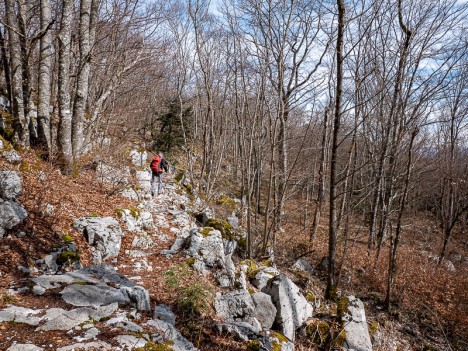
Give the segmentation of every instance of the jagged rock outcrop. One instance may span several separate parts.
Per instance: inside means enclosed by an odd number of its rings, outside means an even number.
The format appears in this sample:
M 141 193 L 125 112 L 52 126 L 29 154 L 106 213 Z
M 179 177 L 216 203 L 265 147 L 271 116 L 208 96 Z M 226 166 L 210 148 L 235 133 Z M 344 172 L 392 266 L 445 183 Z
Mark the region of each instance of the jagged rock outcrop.
M 193 267 L 200 272 L 205 273 L 209 272 L 212 268 L 219 268 L 223 269 L 225 266 L 225 259 L 223 241 L 220 231 L 210 228 L 206 228 L 201 231 L 193 231 L 190 237 L 190 245 L 187 251 L 188 255 L 196 259 Z
M 117 221 L 111 217 L 86 217 L 76 220 L 73 224 L 74 228 L 85 236 L 89 244 L 95 248 L 95 252 L 93 252 L 95 263 L 101 263 L 103 259 L 110 258 L 117 256 L 121 247 L 121 238 L 123 233 Z
M 277 310 L 277 313 L 275 322 L 282 334 L 292 341 L 295 339 L 295 330 L 302 325 L 307 319 L 312 317 L 313 311 L 313 307 L 312 306 L 301 293 L 298 287 L 287 277 L 283 274 L 281 274 L 269 280 L 267 285 L 263 288 L 263 292 L 271 296 L 273 302 Z
M 372 351 L 372 344 L 368 329 L 364 306 L 361 300 L 353 296 L 348 296 L 341 301 L 340 304 L 343 309 L 341 317 L 346 337 L 342 347 L 347 350 L 362 351 Z

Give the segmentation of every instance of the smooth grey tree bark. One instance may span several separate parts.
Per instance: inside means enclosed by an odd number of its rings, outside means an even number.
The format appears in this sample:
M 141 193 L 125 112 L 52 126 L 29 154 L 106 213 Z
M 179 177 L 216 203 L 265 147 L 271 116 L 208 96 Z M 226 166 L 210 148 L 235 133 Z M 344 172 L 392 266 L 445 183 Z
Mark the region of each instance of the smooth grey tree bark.
M 38 143 L 40 147 L 50 155 L 51 149 L 50 109 L 51 85 L 52 48 L 51 39 L 51 34 L 49 30 L 49 27 L 51 23 L 51 11 L 50 0 L 41 0 L 40 5 L 40 24 L 42 35 L 40 42 L 40 54 L 39 61 L 38 84 Z
M 76 85 L 76 91 L 74 99 L 72 123 L 73 121 L 72 135 L 73 157 L 75 161 L 78 161 L 83 151 L 84 134 L 83 131 L 84 118 L 89 88 L 89 82 L 91 53 L 95 37 L 95 26 L 98 14 L 99 4 L 99 0 L 82 0 L 80 6 L 79 43 L 79 68 Z
M 65 173 L 69 173 L 72 168 L 72 118 L 70 102 L 69 84 L 70 68 L 70 55 L 71 33 L 71 28 L 73 16 L 73 0 L 63 0 L 62 5 L 62 14 L 60 30 L 58 38 L 59 49 L 58 68 L 58 89 L 59 121 L 58 141 L 60 157 L 64 168 Z
M 25 110 L 23 95 L 23 71 L 21 53 L 21 45 L 19 35 L 19 30 L 15 7 L 15 0 L 5 0 L 5 6 L 6 18 L 8 29 L 10 55 L 11 77 L 11 93 L 13 112 L 13 118 L 14 140 L 22 146 L 29 147 L 29 127 Z

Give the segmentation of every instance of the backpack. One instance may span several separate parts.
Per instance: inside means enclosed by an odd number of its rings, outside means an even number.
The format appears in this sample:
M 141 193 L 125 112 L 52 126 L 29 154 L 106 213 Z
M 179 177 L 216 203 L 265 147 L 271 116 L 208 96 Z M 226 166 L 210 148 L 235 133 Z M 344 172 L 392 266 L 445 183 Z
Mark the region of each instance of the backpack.
M 150 167 L 153 172 L 157 174 L 161 174 L 162 173 L 161 162 L 161 158 L 157 156 L 155 157 L 154 157 L 151 163 Z

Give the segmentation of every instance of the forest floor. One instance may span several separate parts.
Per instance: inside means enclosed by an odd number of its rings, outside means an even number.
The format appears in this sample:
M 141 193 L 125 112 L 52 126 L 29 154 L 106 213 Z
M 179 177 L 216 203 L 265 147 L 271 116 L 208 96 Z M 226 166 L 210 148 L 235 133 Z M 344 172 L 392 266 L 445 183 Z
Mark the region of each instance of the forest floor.
M 342 252 L 343 244 L 339 244 L 338 259 L 341 274 L 340 283 L 342 295 L 355 295 L 365 302 L 375 350 L 387 350 L 389 343 L 381 340 L 394 338 L 399 350 L 425 350 L 435 347 L 442 350 L 463 349 L 467 348 L 468 300 L 467 252 L 460 232 L 455 238 L 450 251 L 459 253 L 463 260 L 454 263 L 455 272 L 431 261 L 430 252 L 436 243 L 429 221 L 418 221 L 416 225 L 407 225 L 400 252 L 400 259 L 392 314 L 383 311 L 388 248 L 384 248 L 375 269 L 367 253 L 365 230 L 358 222 L 352 225 L 346 253 Z M 78 218 L 86 216 L 116 216 L 118 209 L 135 207 L 135 203 L 115 194 L 115 189 L 97 181 L 93 169 L 83 170 L 78 177 L 64 176 L 53 166 L 38 159 L 32 151 L 24 155 L 20 166 L 13 166 L 0 159 L 0 169 L 20 170 L 23 181 L 23 193 L 19 199 L 29 211 L 29 217 L 17 232 L 25 232 L 25 236 L 11 235 L 0 240 L 0 308 L 13 304 L 31 308 L 66 307 L 57 292 L 52 291 L 39 298 L 29 292 L 11 294 L 16 289 L 25 286 L 30 276 L 20 271 L 19 266 L 30 267 L 32 260 L 41 258 L 62 245 L 64 235 L 71 235 L 81 251 L 81 260 L 84 266 L 91 264 L 91 255 L 84 237 L 72 229 L 71 224 Z M 168 224 L 158 226 L 159 236 L 152 237 L 154 244 L 147 259 L 151 269 L 134 270 L 131 257 L 127 253 L 136 234 L 126 230 L 117 262 L 121 268 L 118 272 L 130 276 L 140 276 L 140 284 L 149 290 L 152 302 L 167 304 L 177 315 L 177 327 L 196 346 L 203 350 L 246 350 L 245 345 L 216 335 L 208 328 L 214 318 L 213 307 L 202 316 L 190 316 L 180 309 L 177 288 L 197 282 L 206 287 L 214 286 L 210 278 L 196 273 L 179 277 L 178 286 L 168 285 L 167 272 L 177 271 L 187 261 L 184 255 L 176 255 L 170 258 L 160 254 L 161 250 L 170 248 L 175 237 L 170 229 L 175 219 L 168 213 L 162 210 L 158 222 Z M 296 259 L 310 249 L 308 233 L 300 222 L 301 204 L 292 201 L 287 203 L 289 215 L 285 219 L 284 233 L 278 236 L 276 258 L 279 268 L 286 271 Z M 73 343 L 73 335 L 58 331 L 37 333 L 28 325 L 0 324 L 0 350 L 4 350 L 14 341 L 30 341 L 49 350 Z M 326 227 L 321 227 L 314 243 L 313 252 L 305 257 L 317 269 L 314 278 L 303 282 L 298 278 L 295 282 L 321 299 L 323 295 L 325 272 L 322 261 L 327 251 Z M 307 341 L 305 335 L 298 338 L 297 350 L 314 350 L 322 348 Z M 329 314 L 332 305 L 323 301 L 316 313 Z M 117 333 L 102 326 L 104 340 L 110 340 Z M 170 203 L 171 199 L 163 196 L 155 202 Z M 47 205 L 53 205 L 53 215 L 46 211 Z M 218 211 L 228 213 L 230 209 L 218 207 Z

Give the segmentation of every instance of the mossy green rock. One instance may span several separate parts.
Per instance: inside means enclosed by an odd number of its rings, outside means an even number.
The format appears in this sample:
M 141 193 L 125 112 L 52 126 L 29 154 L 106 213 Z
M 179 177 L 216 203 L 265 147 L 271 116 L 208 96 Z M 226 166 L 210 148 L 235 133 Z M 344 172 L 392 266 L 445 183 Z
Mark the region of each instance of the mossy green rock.
M 226 221 L 222 219 L 213 218 L 209 218 L 205 223 L 205 227 L 211 227 L 215 229 L 220 231 L 223 238 L 224 239 L 232 240 L 236 239 L 236 233 L 232 225 L 230 224 Z

